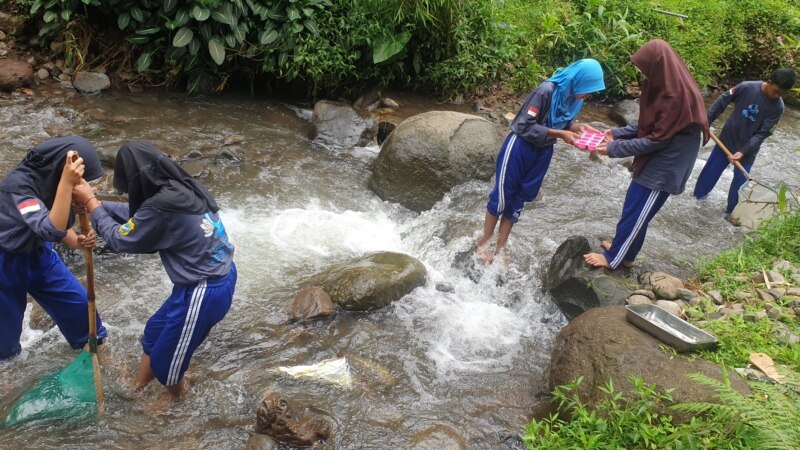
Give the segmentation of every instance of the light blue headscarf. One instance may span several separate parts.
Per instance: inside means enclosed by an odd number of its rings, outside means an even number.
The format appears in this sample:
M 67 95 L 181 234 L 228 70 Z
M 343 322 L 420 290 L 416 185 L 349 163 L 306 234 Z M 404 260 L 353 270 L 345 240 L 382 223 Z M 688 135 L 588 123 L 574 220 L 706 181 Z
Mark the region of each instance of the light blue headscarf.
M 605 89 L 602 69 L 598 61 L 591 59 L 581 59 L 564 68 L 559 70 L 547 80 L 556 84 L 552 97 L 549 116 L 550 128 L 557 129 L 563 129 L 579 112 L 583 104 L 583 100 L 575 98 L 575 94 L 588 94 L 600 91 Z

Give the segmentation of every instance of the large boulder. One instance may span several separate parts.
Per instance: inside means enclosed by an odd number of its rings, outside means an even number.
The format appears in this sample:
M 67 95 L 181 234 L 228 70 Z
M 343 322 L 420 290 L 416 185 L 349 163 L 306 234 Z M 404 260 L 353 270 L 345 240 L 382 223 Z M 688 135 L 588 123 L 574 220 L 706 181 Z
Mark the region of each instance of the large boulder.
M 4 59 L 0 60 L 0 90 L 11 91 L 22 87 L 31 86 L 33 82 L 34 78 L 33 68 L 26 62 Z
M 603 395 L 601 390 L 611 379 L 615 388 L 630 397 L 635 391 L 629 379 L 632 374 L 641 377 L 647 384 L 654 385 L 660 390 L 673 389 L 672 395 L 674 402 L 718 402 L 713 389 L 690 380 L 687 375 L 698 373 L 723 381 L 722 368 L 710 362 L 699 359 L 692 360 L 666 352 L 662 348 L 662 342 L 627 322 L 625 306 L 612 306 L 591 309 L 573 320 L 559 332 L 554 345 L 550 366 L 549 381 L 551 389 L 571 382 L 579 376 L 583 377 L 579 390 L 579 396 L 590 405 L 599 402 Z M 736 373 L 731 371 L 728 376 L 733 387 L 744 394 L 749 393 L 749 389 Z M 681 422 L 689 417 L 679 413 L 671 412 Z
M 639 103 L 634 100 L 624 100 L 616 104 L 615 104 L 610 113 L 610 118 L 622 126 L 628 125 L 634 122 L 638 121 L 639 113 Z
M 478 116 L 448 111 L 432 111 L 413 116 L 400 123 L 383 144 L 374 166 L 369 182 L 369 188 L 384 200 L 397 202 L 409 209 L 419 212 L 429 209 L 445 195 L 452 187 L 472 179 L 489 180 L 494 175 L 496 156 L 502 144 L 503 138 L 494 124 Z
M 624 305 L 626 300 L 632 293 L 635 285 L 627 278 L 624 270 L 618 270 L 613 272 L 590 268 L 583 259 L 584 254 L 594 251 L 585 237 L 581 236 L 571 236 L 559 246 L 551 259 L 550 264 L 543 278 L 543 287 L 550 292 L 555 303 L 566 317 L 571 320 L 591 308 L 615 305 Z
M 325 271 L 314 276 L 302 286 L 319 286 L 330 295 L 332 300 L 345 310 L 358 311 L 367 311 L 379 309 L 402 297 L 426 282 L 427 272 L 424 265 L 418 260 L 408 255 L 390 252 L 378 252 L 351 262 L 337 264 Z
M 357 146 L 364 146 L 374 141 L 377 131 L 377 127 L 374 120 L 369 117 L 363 117 L 351 106 L 345 103 L 323 100 L 315 104 L 311 120 L 314 127 L 313 141 L 324 146 L 334 148 L 351 148 Z

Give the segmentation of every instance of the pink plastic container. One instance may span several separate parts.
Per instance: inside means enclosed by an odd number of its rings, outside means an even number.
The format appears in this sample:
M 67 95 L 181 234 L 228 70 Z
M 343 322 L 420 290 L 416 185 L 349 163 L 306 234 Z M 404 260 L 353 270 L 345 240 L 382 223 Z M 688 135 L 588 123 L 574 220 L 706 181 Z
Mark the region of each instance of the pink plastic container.
M 581 133 L 580 138 L 576 141 L 575 145 L 577 148 L 592 151 L 596 150 L 598 145 L 604 140 L 604 133 L 590 130 L 586 130 Z

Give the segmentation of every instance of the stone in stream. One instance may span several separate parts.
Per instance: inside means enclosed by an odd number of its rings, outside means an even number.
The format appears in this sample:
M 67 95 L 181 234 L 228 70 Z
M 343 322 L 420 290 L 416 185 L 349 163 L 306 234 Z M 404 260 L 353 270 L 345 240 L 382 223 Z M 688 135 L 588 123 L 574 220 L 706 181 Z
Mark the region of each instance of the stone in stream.
M 310 320 L 330 316 L 335 312 L 335 307 L 329 295 L 322 289 L 316 286 L 304 289 L 299 292 L 294 299 L 289 314 L 290 321 L 297 321 Z
M 263 398 L 257 410 L 256 433 L 265 434 L 283 443 L 300 446 L 310 446 L 319 440 L 329 439 L 331 434 L 331 424 L 323 417 L 315 414 L 307 413 L 300 415 L 295 413 L 285 398 L 276 392 L 269 392 Z

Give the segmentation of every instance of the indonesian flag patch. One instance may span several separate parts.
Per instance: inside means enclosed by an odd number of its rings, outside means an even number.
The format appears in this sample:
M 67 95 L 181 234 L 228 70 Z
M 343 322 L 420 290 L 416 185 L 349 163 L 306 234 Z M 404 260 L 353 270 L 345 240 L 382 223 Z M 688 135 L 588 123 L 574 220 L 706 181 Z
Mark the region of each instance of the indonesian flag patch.
M 535 118 L 538 116 L 539 110 L 539 109 L 534 106 L 530 106 L 527 112 L 528 114 L 529 115 Z
M 19 210 L 22 215 L 33 212 L 38 211 L 42 208 L 41 207 L 38 201 L 34 199 L 29 199 L 31 200 L 26 200 L 22 202 L 17 205 Z

